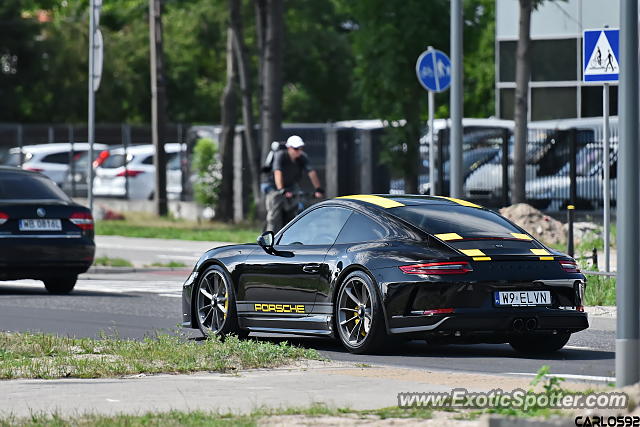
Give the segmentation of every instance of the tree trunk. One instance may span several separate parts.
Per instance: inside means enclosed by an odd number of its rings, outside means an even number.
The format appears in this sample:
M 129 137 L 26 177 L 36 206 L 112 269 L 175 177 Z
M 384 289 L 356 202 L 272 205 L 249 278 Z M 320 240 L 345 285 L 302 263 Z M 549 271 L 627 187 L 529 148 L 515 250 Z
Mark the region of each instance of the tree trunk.
M 155 148 L 154 153 L 154 163 L 156 170 L 154 186 L 154 201 L 156 214 L 160 216 L 167 216 L 168 208 L 166 188 L 166 154 L 164 148 L 166 140 L 166 125 L 168 121 L 166 101 L 166 89 L 164 67 L 162 37 L 163 33 L 162 26 L 162 0 L 149 0 L 149 24 L 150 46 L 151 111 L 152 142 Z
M 517 48 L 515 103 L 514 117 L 515 121 L 513 163 L 513 180 L 511 204 L 526 202 L 526 148 L 528 137 L 528 97 L 531 61 L 530 54 L 530 24 L 532 9 L 532 0 L 519 0 L 520 9 L 519 28 L 519 38 Z
M 219 154 L 222 162 L 222 175 L 220 192 L 218 204 L 216 211 L 216 217 L 224 221 L 231 221 L 233 218 L 233 148 L 236 122 L 237 96 L 236 80 L 237 76 L 237 68 L 233 50 L 233 32 L 230 25 L 227 32 L 227 66 L 226 85 L 221 100 L 221 119 L 222 129 L 221 133 Z M 230 11 L 235 0 L 229 0 Z
M 266 157 L 272 142 L 280 137 L 282 122 L 282 86 L 284 30 L 284 11 L 283 0 L 267 0 L 258 4 L 267 9 L 262 11 L 266 18 L 266 28 L 261 32 L 264 36 L 261 63 L 262 72 L 261 135 L 262 157 Z
M 259 184 L 260 177 L 258 169 L 259 159 L 254 136 L 254 130 L 255 124 L 253 114 L 251 80 L 244 41 L 242 21 L 240 9 L 241 4 L 240 0 L 231 1 L 232 7 L 230 14 L 230 23 L 234 35 L 233 40 L 233 45 L 236 63 L 238 67 L 239 83 L 242 96 L 242 111 L 245 135 L 244 140 L 248 158 L 251 184 L 254 202 L 257 206 L 261 206 L 261 196 Z

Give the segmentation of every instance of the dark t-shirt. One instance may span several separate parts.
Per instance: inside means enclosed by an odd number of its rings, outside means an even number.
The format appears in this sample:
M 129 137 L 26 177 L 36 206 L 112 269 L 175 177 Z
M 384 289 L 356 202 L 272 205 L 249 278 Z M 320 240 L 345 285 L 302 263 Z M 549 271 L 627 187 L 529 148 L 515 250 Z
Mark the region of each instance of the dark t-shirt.
M 295 185 L 301 180 L 303 172 L 308 172 L 310 171 L 308 158 L 304 152 L 294 161 L 292 161 L 287 150 L 280 150 L 275 153 L 275 156 L 273 162 L 273 171 L 278 170 L 282 171 L 284 188 L 288 190 L 294 189 Z

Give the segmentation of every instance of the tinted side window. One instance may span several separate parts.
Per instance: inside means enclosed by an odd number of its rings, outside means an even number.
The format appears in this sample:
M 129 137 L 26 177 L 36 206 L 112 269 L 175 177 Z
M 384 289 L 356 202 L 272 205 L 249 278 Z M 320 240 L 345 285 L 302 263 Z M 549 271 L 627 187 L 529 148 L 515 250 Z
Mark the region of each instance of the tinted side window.
M 143 164 L 148 165 L 153 165 L 153 161 L 154 161 L 153 155 L 150 155 L 146 158 L 139 163 Z
M 52 154 L 45 156 L 42 160 L 42 162 L 48 163 L 63 164 L 69 164 L 70 154 L 68 153 L 62 152 L 64 153 L 58 153 Z
M 335 241 L 337 237 L 351 213 L 348 209 L 333 207 L 321 207 L 310 212 L 296 222 L 284 232 L 279 241 L 279 245 L 332 245 Z
M 347 243 L 368 242 L 381 240 L 388 236 L 387 230 L 376 222 L 364 215 L 356 212 L 354 212 L 348 220 L 337 238 L 336 243 Z

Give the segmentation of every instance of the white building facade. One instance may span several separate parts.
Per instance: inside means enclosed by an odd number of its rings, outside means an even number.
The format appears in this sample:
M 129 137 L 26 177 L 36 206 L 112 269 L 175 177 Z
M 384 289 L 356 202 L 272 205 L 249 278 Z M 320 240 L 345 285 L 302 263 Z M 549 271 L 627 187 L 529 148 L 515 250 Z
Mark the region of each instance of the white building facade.
M 602 84 L 582 83 L 582 35 L 584 30 L 605 28 L 619 28 L 619 0 L 571 0 L 565 1 L 547 0 L 531 16 L 531 50 L 532 62 L 529 95 L 529 120 L 544 120 L 568 118 L 593 117 L 602 116 Z M 516 55 L 518 35 L 519 13 L 519 0 L 497 0 L 496 11 L 496 47 L 495 52 L 496 82 L 496 116 L 503 119 L 513 119 L 514 109 Z M 610 92 L 610 106 L 612 115 L 617 114 L 617 86 L 612 85 Z

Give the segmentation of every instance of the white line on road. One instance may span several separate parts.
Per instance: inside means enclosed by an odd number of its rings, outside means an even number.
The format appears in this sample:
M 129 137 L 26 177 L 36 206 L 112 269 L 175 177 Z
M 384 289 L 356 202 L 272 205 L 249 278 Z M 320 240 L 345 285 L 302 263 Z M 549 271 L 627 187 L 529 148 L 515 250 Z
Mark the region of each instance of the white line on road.
M 595 376 L 584 375 L 570 374 L 547 374 L 546 377 L 551 377 L 569 379 L 588 381 L 603 382 L 615 382 L 615 377 Z M 537 376 L 537 373 L 525 373 L 509 372 L 504 375 L 525 376 L 529 376 L 533 377 Z

